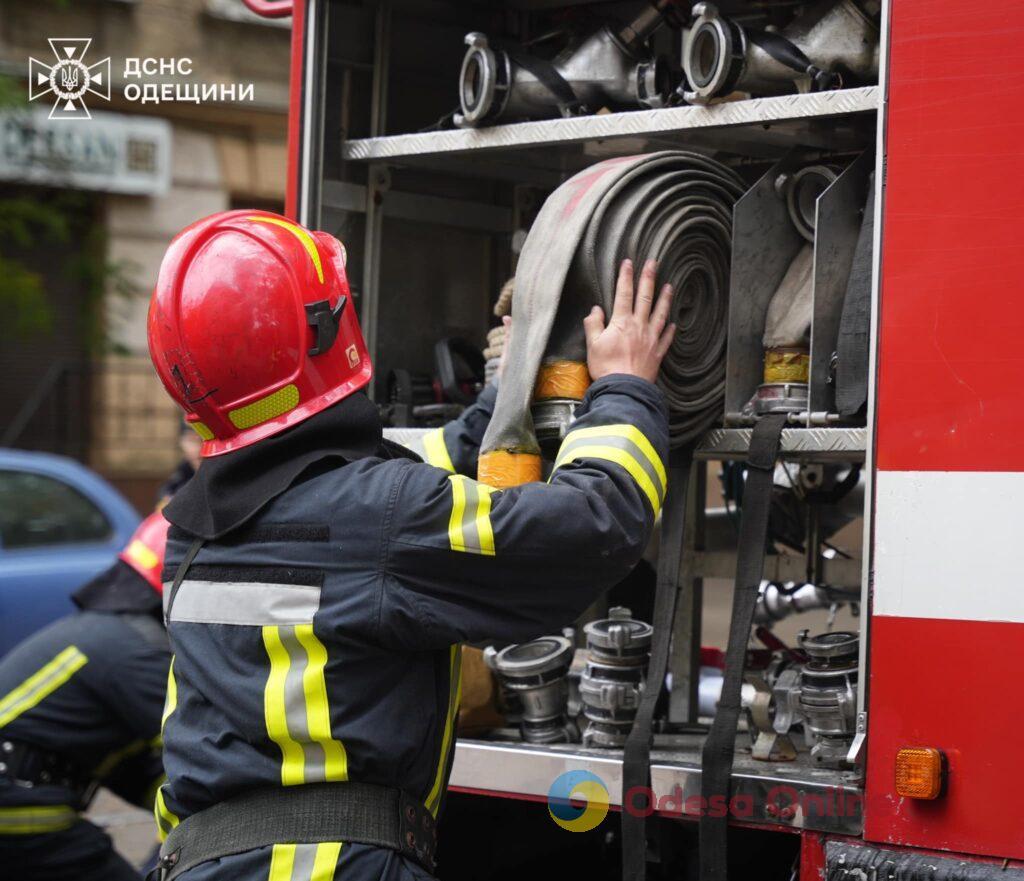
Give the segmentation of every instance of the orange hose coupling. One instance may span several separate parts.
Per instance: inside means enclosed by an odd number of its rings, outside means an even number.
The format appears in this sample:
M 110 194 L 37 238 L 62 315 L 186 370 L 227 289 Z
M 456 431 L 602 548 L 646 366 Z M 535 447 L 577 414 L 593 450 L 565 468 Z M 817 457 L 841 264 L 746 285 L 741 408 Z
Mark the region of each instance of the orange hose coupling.
M 592 382 L 586 362 L 559 360 L 542 364 L 539 370 L 534 392 L 534 400 L 544 400 L 556 398 L 563 398 L 581 400 Z
M 503 449 L 480 454 L 478 462 L 478 473 L 477 477 L 480 482 L 499 489 L 507 488 L 541 480 L 541 458 L 539 454 L 508 451 Z

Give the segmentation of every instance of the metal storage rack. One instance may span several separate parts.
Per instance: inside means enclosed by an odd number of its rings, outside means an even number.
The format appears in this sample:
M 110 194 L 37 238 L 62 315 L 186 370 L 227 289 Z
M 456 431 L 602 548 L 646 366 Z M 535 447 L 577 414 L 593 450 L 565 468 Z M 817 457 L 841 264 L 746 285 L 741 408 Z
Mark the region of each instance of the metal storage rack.
M 390 191 L 390 168 L 551 188 L 584 166 L 614 156 L 674 147 L 717 153 L 727 162 L 759 161 L 766 166 L 798 147 L 811 157 L 818 151 L 858 153 L 874 145 L 882 94 L 876 86 L 828 92 L 515 124 L 472 130 L 453 130 L 342 140 L 339 153 L 344 163 L 365 169 L 366 185 L 321 177 L 323 141 L 314 144 L 303 165 L 314 172 L 305 178 L 300 205 L 301 219 L 314 223 L 323 207 L 365 214 L 362 320 L 373 352 L 377 331 L 383 215 L 509 233 L 513 230 L 513 209 L 484 201 Z M 748 821 L 855 834 L 862 830 L 857 774 L 823 770 L 798 762 L 787 765 L 744 760 L 738 753 L 734 777 L 736 791 L 754 796 L 757 806 Z M 621 774 L 621 754 L 612 750 L 588 750 L 576 745 L 537 747 L 500 739 L 492 741 L 459 740 L 451 781 L 453 787 L 543 799 L 553 778 L 568 768 L 591 768 L 607 782 L 615 803 Z M 684 730 L 695 723 L 701 605 L 699 590 L 693 590 L 689 604 L 680 603 L 673 629 L 671 719 Z M 787 428 L 782 441 L 782 459 L 799 462 L 860 463 L 869 458 L 870 436 L 867 427 Z M 657 795 L 679 786 L 685 795 L 700 792 L 700 734 L 658 735 L 652 755 L 652 778 Z M 800 812 L 781 817 L 768 806 L 766 793 L 775 786 L 789 786 L 802 797 L 846 793 L 851 799 L 847 810 L 820 816 Z M 377 21 L 373 71 L 372 130 L 383 131 L 383 106 L 386 102 L 389 16 L 383 3 Z M 689 518 L 682 572 L 688 578 L 729 575 L 730 559 L 699 550 L 699 518 Z M 741 459 L 751 438 L 749 428 L 720 428 L 710 431 L 698 449 L 698 460 Z M 831 561 L 837 583 L 855 581 L 867 595 L 860 561 Z M 691 509 L 703 511 L 704 481 L 691 481 Z M 312 0 L 313 33 L 325 32 L 315 21 L 328 12 L 325 0 Z M 314 106 L 323 83 L 307 82 L 306 107 Z M 800 566 L 775 563 L 781 577 Z M 307 39 L 313 59 L 325 47 Z
M 478 129 L 460 129 L 346 141 L 341 150 L 346 161 L 387 162 L 457 169 L 462 173 L 493 174 L 486 161 L 494 159 L 505 173 L 515 175 L 513 162 L 561 175 L 595 161 L 613 156 L 682 146 L 761 157 L 779 157 L 795 144 L 834 151 L 861 146 L 864 127 L 858 124 L 857 116 L 876 113 L 880 90 L 877 86 L 737 101 L 705 106 L 690 106 L 518 123 Z

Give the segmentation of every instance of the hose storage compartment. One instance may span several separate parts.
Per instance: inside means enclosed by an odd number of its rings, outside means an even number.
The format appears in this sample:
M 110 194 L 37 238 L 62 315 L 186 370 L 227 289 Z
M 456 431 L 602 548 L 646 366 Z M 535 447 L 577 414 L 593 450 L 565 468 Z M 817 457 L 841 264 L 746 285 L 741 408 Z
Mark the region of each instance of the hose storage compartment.
M 668 399 L 673 447 L 694 441 L 721 417 L 724 390 L 732 209 L 745 187 L 736 173 L 707 156 L 685 151 L 665 151 L 604 161 L 577 174 L 552 193 L 543 206 L 524 245 L 517 272 L 513 316 L 515 330 L 508 358 L 516 369 L 507 372 L 500 387 L 495 410 L 481 448 L 480 480 L 508 486 L 487 464 L 495 453 L 540 457 L 529 408 L 542 362 L 586 362 L 582 320 L 596 302 L 610 317 L 618 265 L 627 257 L 639 263 L 650 257 L 659 261 L 658 284 L 671 283 L 675 291 L 671 318 L 679 328 L 658 380 Z

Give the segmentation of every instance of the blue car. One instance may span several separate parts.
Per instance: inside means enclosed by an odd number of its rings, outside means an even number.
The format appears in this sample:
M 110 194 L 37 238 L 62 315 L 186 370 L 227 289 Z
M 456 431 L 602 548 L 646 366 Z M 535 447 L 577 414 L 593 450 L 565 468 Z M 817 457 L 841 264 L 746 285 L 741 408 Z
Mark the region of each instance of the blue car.
M 49 454 L 0 449 L 0 657 L 32 632 L 73 610 L 70 594 L 108 566 L 127 543 L 140 518 L 128 501 L 102 478 L 73 460 Z

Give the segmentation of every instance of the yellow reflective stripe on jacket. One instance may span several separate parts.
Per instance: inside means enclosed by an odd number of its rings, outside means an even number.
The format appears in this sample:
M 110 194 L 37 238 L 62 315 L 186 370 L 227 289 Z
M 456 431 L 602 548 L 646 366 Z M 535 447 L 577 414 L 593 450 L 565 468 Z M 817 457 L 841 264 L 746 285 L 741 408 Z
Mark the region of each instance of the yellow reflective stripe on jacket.
M 342 846 L 342 842 L 328 842 L 316 844 L 277 844 L 272 847 L 270 867 L 267 881 L 332 881 Z
M 554 471 L 571 462 L 589 458 L 609 461 L 619 465 L 627 471 L 650 501 L 655 514 L 659 512 L 667 487 L 667 476 L 663 462 L 648 439 L 634 425 L 621 425 L 596 426 L 571 431 L 562 442 L 554 467 Z
M 451 550 L 491 556 L 495 555 L 495 548 L 493 531 L 490 519 L 491 503 L 491 494 L 497 491 L 495 488 L 459 475 L 453 475 L 448 478 L 452 487 L 453 503 L 449 523 L 449 539 Z
M 445 774 L 454 740 L 455 724 L 461 699 L 462 655 L 462 648 L 460 644 L 454 644 L 450 650 L 449 700 L 438 763 L 432 787 L 425 801 L 426 808 L 436 817 L 444 790 Z
M 154 815 L 156 822 L 159 840 L 164 841 L 171 830 L 179 824 L 179 818 L 166 805 L 164 798 L 162 781 L 158 781 L 154 802 Z M 177 707 L 177 687 L 174 672 L 175 657 L 172 656 L 168 672 L 168 683 L 164 709 L 161 721 L 161 738 L 167 721 Z
M 347 781 L 347 755 L 341 742 L 333 738 L 332 733 L 325 674 L 327 659 L 327 649 L 314 634 L 312 623 L 294 626 L 296 637 L 306 653 L 308 663 L 303 674 L 303 689 L 305 697 L 307 721 L 310 738 L 322 748 L 324 755 L 323 781 Z
M 0 700 L 0 729 L 29 709 L 35 706 L 67 681 L 82 667 L 87 663 L 88 658 L 74 645 L 67 647 L 48 663 Z
M 65 805 L 55 806 L 0 807 L 0 835 L 17 835 L 36 834 L 60 831 L 68 828 L 78 821 L 79 815 L 75 808 Z
M 456 470 L 452 461 L 444 440 L 444 427 L 432 430 L 424 435 L 422 439 L 426 463 L 440 468 L 453 474 Z
M 166 774 L 162 773 L 154 779 L 147 788 L 143 796 L 144 804 L 152 804 L 155 812 L 156 798 L 161 787 L 167 782 L 167 778 Z
M 264 691 L 265 718 L 268 735 L 280 748 L 282 755 L 281 785 L 293 785 L 316 782 L 338 782 L 347 780 L 347 757 L 343 744 L 332 736 L 325 677 L 327 651 L 313 632 L 313 624 L 267 625 L 262 628 L 264 645 L 270 662 L 270 671 Z
M 172 656 L 169 668 L 167 689 L 164 708 L 161 720 L 161 736 L 168 718 L 175 711 L 177 703 L 177 688 L 174 673 L 174 668 L 175 658 Z
M 630 441 L 640 450 L 644 457 L 654 469 L 663 492 L 667 486 L 667 474 L 663 463 L 653 446 L 643 433 L 633 425 L 627 424 L 616 424 L 618 425 L 597 426 L 579 429 L 570 432 L 561 445 L 562 451 L 576 440 L 609 437 L 623 438 Z
M 154 814 L 157 826 L 159 840 L 164 841 L 169 833 L 173 829 L 178 825 L 180 821 L 177 815 L 172 812 L 166 805 L 163 792 L 164 787 L 157 788 L 154 804 Z

